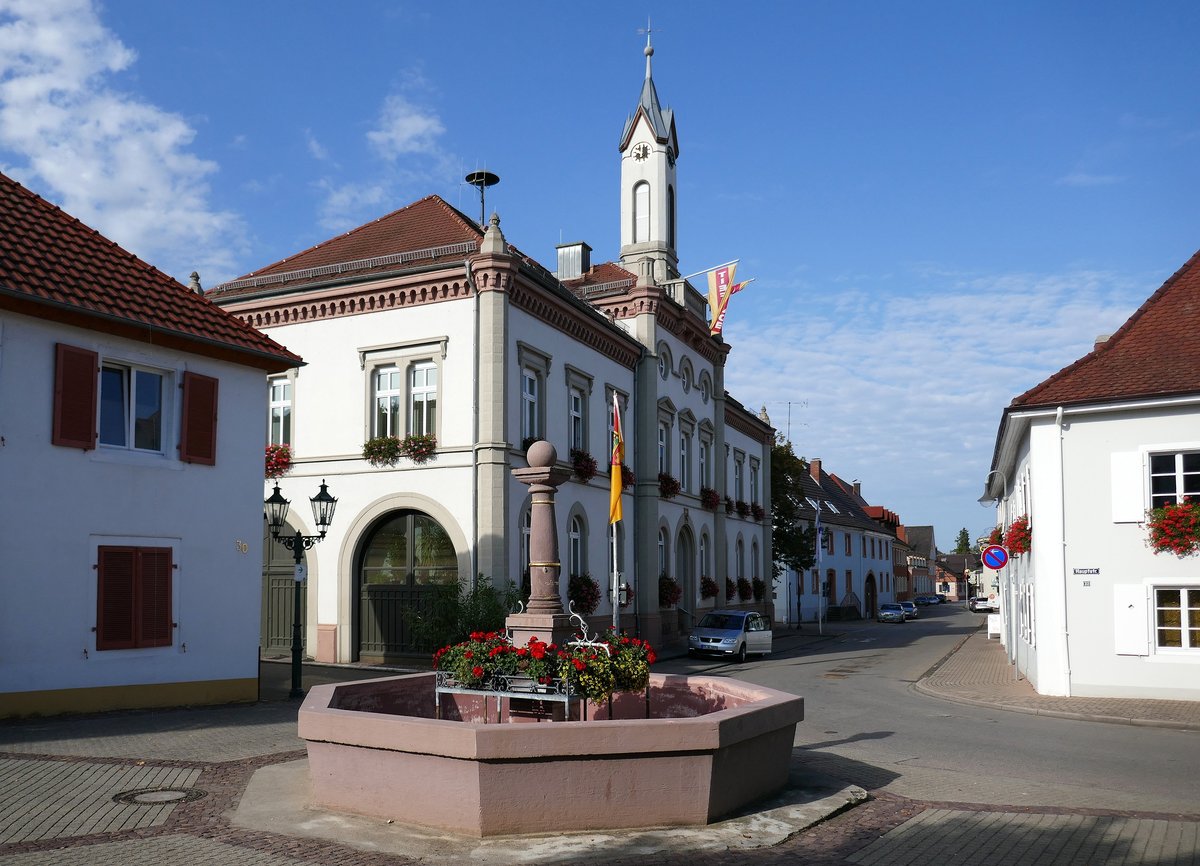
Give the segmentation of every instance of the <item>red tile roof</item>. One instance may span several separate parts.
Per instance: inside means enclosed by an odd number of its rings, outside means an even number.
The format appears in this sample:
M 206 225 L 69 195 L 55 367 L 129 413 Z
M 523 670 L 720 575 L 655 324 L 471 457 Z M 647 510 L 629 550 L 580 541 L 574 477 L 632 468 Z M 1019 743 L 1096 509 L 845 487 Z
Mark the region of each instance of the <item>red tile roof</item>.
M 1200 255 L 1199 251 L 1139 308 L 1111 337 L 1088 354 L 1013 400 L 1011 406 L 1020 408 L 1167 396 L 1200 392 Z
M 576 293 L 582 295 L 590 294 L 587 290 L 616 283 L 626 283 L 631 287 L 636 281 L 636 275 L 612 262 L 605 262 L 594 266 L 586 273 L 577 278 L 562 281 L 564 285 Z
M 204 356 L 217 357 L 268 370 L 283 370 L 304 362 L 274 341 L 161 272 L 8 177 L 0 173 L 0 308 L 148 342 L 171 346 Z
M 436 195 L 431 195 L 343 234 L 255 271 L 214 289 L 214 294 L 223 299 L 259 291 L 266 287 L 286 284 L 289 290 L 338 276 L 376 273 L 443 262 L 460 262 L 476 250 L 483 232 L 475 222 Z M 419 254 L 410 258 L 403 254 Z M 472 248 L 464 253 L 467 244 Z

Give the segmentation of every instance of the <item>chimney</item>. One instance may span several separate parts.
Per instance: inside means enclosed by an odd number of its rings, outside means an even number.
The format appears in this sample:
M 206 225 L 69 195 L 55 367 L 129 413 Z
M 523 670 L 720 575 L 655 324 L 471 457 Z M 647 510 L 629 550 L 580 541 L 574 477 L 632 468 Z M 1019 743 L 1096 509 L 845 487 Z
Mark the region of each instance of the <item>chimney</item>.
M 1100 349 L 1102 345 L 1106 343 L 1111 338 L 1112 334 L 1101 334 L 1096 337 L 1094 343 L 1094 351 Z
M 819 484 L 821 479 L 821 460 L 818 458 L 814 458 L 809 461 L 810 476 Z
M 855 496 L 861 498 L 861 482 L 857 480 L 852 481 L 852 485 Z
M 190 290 L 203 296 L 204 292 L 200 282 L 200 276 L 197 271 L 193 271 L 190 275 L 190 281 L 188 287 Z
M 578 279 L 591 269 L 590 260 L 591 247 L 583 241 L 557 245 L 558 269 L 556 276 L 561 281 Z

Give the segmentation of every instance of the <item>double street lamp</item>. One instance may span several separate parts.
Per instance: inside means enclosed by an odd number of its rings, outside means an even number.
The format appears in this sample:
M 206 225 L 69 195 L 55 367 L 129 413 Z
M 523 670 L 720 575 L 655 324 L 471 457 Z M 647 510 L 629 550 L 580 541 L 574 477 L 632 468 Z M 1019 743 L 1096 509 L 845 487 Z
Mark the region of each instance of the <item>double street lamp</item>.
M 266 515 L 272 538 L 292 552 L 295 565 L 294 578 L 294 608 L 291 651 L 292 659 L 290 698 L 302 698 L 304 694 L 301 681 L 303 648 L 301 614 L 304 571 L 302 564 L 303 553 L 324 538 L 333 518 L 337 500 L 328 493 L 326 483 L 322 480 L 318 494 L 310 498 L 315 523 L 319 531 L 319 535 L 307 536 L 296 530 L 294 534 L 283 534 L 290 503 L 281 493 L 279 485 L 275 485 L 273 493 L 264 503 Z

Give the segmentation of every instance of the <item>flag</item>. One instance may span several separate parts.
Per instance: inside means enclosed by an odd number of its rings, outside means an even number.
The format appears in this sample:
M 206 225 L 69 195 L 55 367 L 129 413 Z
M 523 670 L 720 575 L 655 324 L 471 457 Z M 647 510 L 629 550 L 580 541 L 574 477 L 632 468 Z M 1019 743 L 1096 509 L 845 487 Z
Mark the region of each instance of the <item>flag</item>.
M 622 469 L 624 461 L 624 443 L 621 428 L 617 395 L 614 392 L 613 401 L 611 455 L 610 525 L 622 520 Z
M 751 280 L 746 280 L 739 283 L 734 282 L 738 260 L 713 269 L 708 272 L 709 291 L 708 300 L 712 316 L 710 327 L 710 335 L 716 335 L 721 333 L 729 300 L 732 295 L 742 290 Z

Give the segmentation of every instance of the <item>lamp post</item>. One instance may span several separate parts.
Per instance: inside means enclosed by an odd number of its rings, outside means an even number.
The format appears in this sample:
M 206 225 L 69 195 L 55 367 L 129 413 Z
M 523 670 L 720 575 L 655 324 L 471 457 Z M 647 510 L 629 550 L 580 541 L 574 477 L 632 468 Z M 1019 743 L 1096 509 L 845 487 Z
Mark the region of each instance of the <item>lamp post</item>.
M 301 681 L 303 644 L 301 617 L 303 569 L 302 562 L 303 552 L 311 548 L 324 538 L 332 521 L 337 499 L 331 496 L 323 478 L 318 494 L 310 498 L 315 523 L 320 535 L 310 536 L 303 535 L 298 529 L 293 535 L 281 534 L 287 517 L 290 501 L 283 497 L 277 483 L 272 494 L 264 503 L 272 538 L 293 553 L 295 566 L 294 577 L 294 601 L 292 643 L 291 648 L 292 662 L 290 698 L 302 698 L 304 694 Z

